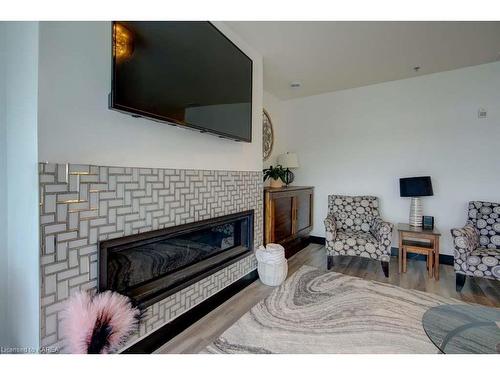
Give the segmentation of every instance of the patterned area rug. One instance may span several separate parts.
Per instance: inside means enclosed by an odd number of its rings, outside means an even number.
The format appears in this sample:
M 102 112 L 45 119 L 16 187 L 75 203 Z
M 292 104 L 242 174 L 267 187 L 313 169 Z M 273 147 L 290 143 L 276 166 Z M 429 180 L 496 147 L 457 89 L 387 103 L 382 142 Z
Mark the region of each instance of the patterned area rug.
M 414 290 L 410 290 L 383 283 L 371 281 L 334 272 L 325 272 L 309 266 L 303 266 L 269 296 L 256 305 L 202 352 L 205 353 L 413 353 L 435 353 L 439 351 L 428 338 L 422 326 L 422 316 L 428 308 L 442 304 L 461 304 L 461 301 Z

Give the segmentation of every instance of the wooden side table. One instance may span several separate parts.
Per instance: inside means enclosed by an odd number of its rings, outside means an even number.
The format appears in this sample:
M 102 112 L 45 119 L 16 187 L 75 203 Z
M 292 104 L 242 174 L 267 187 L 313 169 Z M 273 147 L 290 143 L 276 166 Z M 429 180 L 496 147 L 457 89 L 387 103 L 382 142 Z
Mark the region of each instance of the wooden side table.
M 435 228 L 430 230 L 424 229 L 421 227 L 415 227 L 408 225 L 410 224 L 399 223 L 397 227 L 399 238 L 399 272 L 406 272 L 406 265 L 407 261 L 406 256 L 407 253 L 415 253 L 425 255 L 427 256 L 427 265 L 429 276 L 439 280 L 439 243 L 441 234 Z

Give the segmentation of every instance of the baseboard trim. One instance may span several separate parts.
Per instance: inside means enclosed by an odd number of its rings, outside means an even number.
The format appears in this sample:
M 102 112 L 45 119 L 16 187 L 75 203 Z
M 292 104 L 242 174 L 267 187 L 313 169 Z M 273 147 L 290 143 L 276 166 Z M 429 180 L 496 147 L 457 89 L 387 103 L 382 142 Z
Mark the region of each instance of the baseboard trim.
M 440 264 L 449 265 L 454 265 L 454 258 L 452 255 L 440 254 L 439 257 L 439 262 Z M 426 261 L 427 256 L 420 254 L 414 254 L 411 253 L 407 254 L 407 259 L 422 261 Z M 392 247 L 391 250 L 391 256 L 398 256 L 399 250 L 397 247 Z
M 199 304 L 145 337 L 122 352 L 122 354 L 150 354 L 156 350 L 213 310 L 222 304 L 233 296 L 258 279 L 258 274 L 256 269 L 212 296 L 208 298 Z
M 315 236 L 309 236 L 309 242 L 312 243 L 318 244 L 325 245 L 325 237 Z
M 439 259 L 439 264 L 450 265 L 454 265 L 454 257 L 451 255 L 440 254 Z M 311 243 L 319 244 L 324 245 L 325 243 L 325 237 L 317 236 L 308 236 Z M 422 261 L 426 261 L 426 256 L 419 254 L 407 254 L 407 259 L 417 260 Z M 397 247 L 391 247 L 391 256 L 398 256 L 399 251 Z

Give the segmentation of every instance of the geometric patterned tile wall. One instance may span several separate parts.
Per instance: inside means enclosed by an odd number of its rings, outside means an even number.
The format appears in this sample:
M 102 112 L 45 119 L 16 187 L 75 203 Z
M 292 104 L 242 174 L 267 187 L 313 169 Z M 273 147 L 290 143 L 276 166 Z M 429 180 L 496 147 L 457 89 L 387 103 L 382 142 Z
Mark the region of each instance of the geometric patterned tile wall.
M 39 163 L 40 200 L 41 312 L 41 346 L 63 348 L 60 333 L 60 312 L 66 299 L 76 290 L 89 290 L 97 287 L 97 276 L 98 242 L 105 240 L 207 219 L 254 208 L 255 247 L 262 243 L 263 229 L 262 205 L 262 173 L 252 171 L 223 171 L 133 168 L 69 164 Z M 150 333 L 256 268 L 255 256 L 251 255 L 148 307 L 138 334 L 131 338 L 130 343 Z

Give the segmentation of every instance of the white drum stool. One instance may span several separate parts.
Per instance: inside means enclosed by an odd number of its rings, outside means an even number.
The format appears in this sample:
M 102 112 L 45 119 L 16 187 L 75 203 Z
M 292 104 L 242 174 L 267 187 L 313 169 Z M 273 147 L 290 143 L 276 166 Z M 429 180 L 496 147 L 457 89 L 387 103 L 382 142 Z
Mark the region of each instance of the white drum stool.
M 263 284 L 271 286 L 279 286 L 286 278 L 288 270 L 287 260 L 286 260 L 283 246 L 276 244 L 269 244 L 265 247 L 261 245 L 256 251 L 256 256 L 258 263 L 258 272 L 260 280 Z

